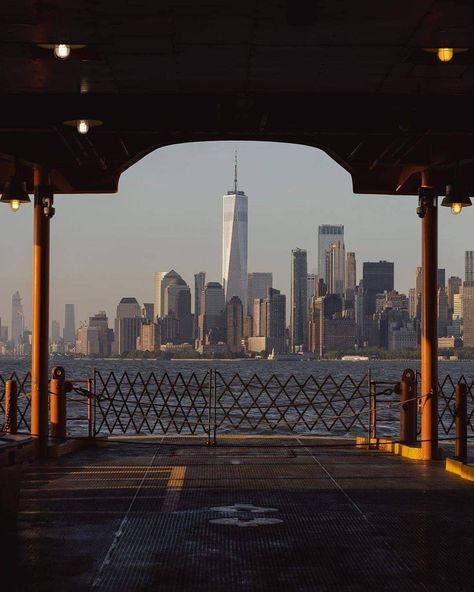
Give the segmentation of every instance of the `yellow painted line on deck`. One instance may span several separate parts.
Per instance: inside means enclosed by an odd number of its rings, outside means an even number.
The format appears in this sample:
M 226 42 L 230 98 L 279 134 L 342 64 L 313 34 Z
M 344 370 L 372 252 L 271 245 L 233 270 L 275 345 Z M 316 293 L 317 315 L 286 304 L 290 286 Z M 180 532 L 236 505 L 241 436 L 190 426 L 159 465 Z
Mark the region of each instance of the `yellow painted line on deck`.
M 171 468 L 170 476 L 168 481 L 166 493 L 162 508 L 162 512 L 173 512 L 177 509 L 182 489 L 183 488 L 186 470 L 186 466 L 176 466 Z

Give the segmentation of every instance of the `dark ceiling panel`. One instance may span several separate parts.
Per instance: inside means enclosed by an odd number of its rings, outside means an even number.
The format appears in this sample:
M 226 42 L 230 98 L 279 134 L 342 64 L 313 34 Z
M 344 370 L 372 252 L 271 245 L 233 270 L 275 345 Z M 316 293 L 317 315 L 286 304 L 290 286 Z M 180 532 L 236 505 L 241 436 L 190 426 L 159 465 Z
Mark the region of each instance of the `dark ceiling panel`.
M 116 190 L 120 173 L 155 148 L 177 142 L 231 139 L 269 140 L 299 143 L 323 149 L 352 174 L 356 191 L 389 193 L 416 191 L 417 171 L 431 166 L 440 185 L 450 180 L 455 162 L 474 193 L 474 122 L 471 114 L 474 89 L 474 51 L 471 47 L 474 30 L 474 5 L 470 2 L 419 0 L 384 2 L 377 0 L 240 0 L 133 0 L 3 0 L 0 16 L 0 161 L 0 182 L 4 180 L 15 155 L 28 167 L 43 163 L 53 168 L 58 192 L 95 192 Z M 51 50 L 40 50 L 35 44 L 63 42 L 87 44 L 64 61 L 54 59 Z M 422 47 L 436 47 L 442 42 L 470 49 L 442 65 Z M 62 122 L 83 117 L 104 121 L 84 139 Z

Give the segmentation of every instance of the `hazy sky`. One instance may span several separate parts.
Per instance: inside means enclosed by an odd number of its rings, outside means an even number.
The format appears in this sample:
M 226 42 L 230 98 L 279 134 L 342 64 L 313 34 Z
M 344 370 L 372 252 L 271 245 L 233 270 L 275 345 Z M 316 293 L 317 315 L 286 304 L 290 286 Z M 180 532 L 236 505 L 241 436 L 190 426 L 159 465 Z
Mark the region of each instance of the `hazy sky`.
M 76 303 L 76 324 L 100 310 L 106 310 L 110 320 L 114 318 L 116 305 L 122 296 L 134 296 L 141 302 L 153 302 L 153 272 L 175 268 L 191 286 L 194 272 L 206 270 L 208 281 L 221 281 L 222 195 L 232 188 L 234 151 L 239 150 L 239 187 L 249 196 L 249 271 L 274 271 L 274 286 L 289 296 L 290 250 L 296 247 L 307 249 L 309 271 L 317 264 L 317 229 L 320 224 L 345 224 L 345 248 L 356 252 L 358 280 L 362 271 L 362 261 L 386 259 L 395 262 L 395 287 L 404 292 L 414 285 L 415 267 L 420 264 L 420 222 L 415 212 L 418 200 L 414 197 L 367 196 L 353 195 L 350 176 L 324 153 L 316 149 L 294 145 L 258 142 L 209 142 L 177 145 L 159 149 L 122 175 L 118 194 L 87 196 L 56 196 L 56 214 L 52 221 L 51 318 L 64 323 L 64 303 Z M 3 325 L 11 323 L 11 295 L 18 289 L 23 299 L 27 324 L 31 323 L 32 206 L 24 206 L 15 214 L 5 205 L 0 210 L 0 314 Z M 464 275 L 464 250 L 474 249 L 472 234 L 473 207 L 455 217 L 444 207 L 440 212 L 440 267 L 447 267 L 447 275 Z

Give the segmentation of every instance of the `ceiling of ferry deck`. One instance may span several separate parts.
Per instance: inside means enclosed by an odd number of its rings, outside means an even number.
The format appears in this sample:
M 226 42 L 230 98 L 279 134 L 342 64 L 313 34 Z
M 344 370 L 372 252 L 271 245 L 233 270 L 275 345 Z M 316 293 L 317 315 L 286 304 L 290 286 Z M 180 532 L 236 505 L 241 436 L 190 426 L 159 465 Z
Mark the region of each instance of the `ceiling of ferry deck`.
M 57 193 L 95 193 L 116 191 L 121 173 L 155 148 L 175 143 L 208 140 L 258 140 L 288 142 L 320 147 L 351 173 L 355 193 L 416 193 L 420 171 L 429 167 L 433 181 L 440 188 L 455 179 L 474 193 L 474 42 L 474 3 L 468 1 L 398 0 L 239 0 L 41 0 L 2 0 L 0 19 L 0 183 L 12 174 L 14 158 L 31 187 L 31 166 L 49 166 Z M 40 44 L 82 44 L 84 48 L 72 50 L 68 59 L 60 60 Z M 83 136 L 63 122 L 83 118 L 103 121 Z M 441 63 L 427 48 L 462 47 L 450 63 Z

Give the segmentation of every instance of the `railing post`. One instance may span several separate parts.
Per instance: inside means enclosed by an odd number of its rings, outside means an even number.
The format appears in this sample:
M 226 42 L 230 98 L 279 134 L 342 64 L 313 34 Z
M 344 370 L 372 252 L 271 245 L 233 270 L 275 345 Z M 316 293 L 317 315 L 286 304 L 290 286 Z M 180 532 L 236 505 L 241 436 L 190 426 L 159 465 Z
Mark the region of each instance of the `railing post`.
M 66 402 L 65 371 L 63 367 L 55 367 L 52 372 L 52 378 L 50 382 L 50 428 L 51 438 L 58 441 L 62 441 L 66 439 L 67 432 L 66 427 L 67 409 Z
M 467 457 L 467 385 L 463 383 L 459 383 L 455 385 L 455 438 L 456 436 L 455 445 L 455 457 L 459 460 L 466 461 Z
M 92 379 L 87 379 L 87 389 L 88 393 L 87 404 L 87 408 L 88 430 L 88 438 L 92 440 L 95 436 L 93 425 L 94 427 L 93 414 L 93 394 L 92 389 L 93 383 Z
M 400 442 L 405 443 L 412 443 L 416 441 L 417 437 L 417 407 L 415 373 L 410 369 L 406 369 L 403 373 L 402 380 L 400 384 Z
M 16 380 L 5 380 L 5 394 L 4 398 L 5 412 L 4 430 L 10 434 L 16 434 L 18 429 L 18 390 Z
M 370 395 L 369 399 L 370 405 L 370 419 L 369 442 L 369 447 L 371 439 L 377 439 L 377 399 L 376 401 L 377 393 L 377 386 L 376 382 L 371 380 L 370 383 Z
M 208 413 L 207 446 L 211 446 L 212 442 L 211 441 L 212 419 L 212 398 L 213 390 L 212 385 L 213 371 L 211 368 L 209 371 L 209 388 L 208 397 L 209 395 L 208 402 Z

